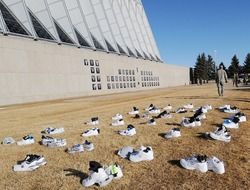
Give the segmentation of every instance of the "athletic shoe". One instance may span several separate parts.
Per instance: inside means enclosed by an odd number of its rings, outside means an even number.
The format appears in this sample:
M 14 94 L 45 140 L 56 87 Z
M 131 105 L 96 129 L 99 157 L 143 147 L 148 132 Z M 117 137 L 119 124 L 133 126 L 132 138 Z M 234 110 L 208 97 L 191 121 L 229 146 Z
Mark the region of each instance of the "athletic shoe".
M 83 146 L 84 150 L 89 151 L 95 150 L 94 149 L 94 144 L 86 140 L 85 141 L 83 144 Z
M 120 135 L 127 136 L 132 136 L 136 134 L 136 130 L 134 126 L 130 124 L 130 126 L 129 124 L 126 130 L 122 130 L 118 132 Z
M 197 170 L 203 173 L 207 172 L 208 170 L 207 162 L 207 158 L 206 156 L 196 155 L 194 156 L 188 157 L 180 160 L 180 164 L 186 169 L 193 170 Z
M 206 119 L 206 117 L 205 113 L 207 113 L 207 110 L 205 108 L 201 107 L 197 110 L 196 109 L 195 115 L 194 113 L 193 118 L 197 118 L 201 120 L 204 119 Z
M 150 110 L 155 107 L 154 106 L 153 104 L 150 104 L 148 108 L 145 109 L 145 111 L 149 111 Z
M 133 107 L 133 110 L 129 112 L 129 115 L 132 115 L 139 114 L 139 109 L 135 107 Z
M 112 117 L 112 120 L 118 120 L 123 119 L 123 116 L 120 114 L 118 113 Z
M 82 144 L 76 144 L 74 145 L 70 148 L 67 149 L 67 152 L 71 154 L 83 152 L 84 150 L 84 148 Z
M 183 108 L 188 109 L 192 109 L 194 107 L 192 103 L 185 105 L 183 105 Z
M 224 106 L 220 106 L 219 109 L 219 110 L 224 111 L 226 109 L 230 109 L 231 106 L 229 105 L 222 105 Z
M 193 110 L 194 113 L 195 111 L 195 114 L 199 115 L 203 113 L 207 113 L 208 111 L 208 109 L 202 106 L 203 107 L 198 108 Z
M 128 158 L 129 156 L 134 150 L 132 147 L 128 146 L 126 147 L 122 147 L 124 148 L 119 149 L 117 154 L 121 157 L 124 158 Z
M 53 148 L 58 147 L 62 147 L 67 145 L 66 139 L 55 139 L 57 138 L 53 139 L 53 141 L 48 142 L 47 145 L 48 147 Z
M 7 145 L 15 143 L 15 140 L 11 137 L 8 137 L 4 138 L 4 140 L 2 142 L 3 145 Z
M 100 163 L 94 161 L 90 161 L 89 165 L 90 165 L 89 171 L 90 171 L 89 177 L 83 180 L 82 182 L 83 186 L 88 187 L 92 186 L 92 185 L 96 184 L 100 186 L 105 186 L 109 184 L 112 180 L 113 178 L 108 175 L 105 171 L 103 167 L 102 167 Z
M 178 128 L 174 128 L 172 129 L 165 134 L 164 137 L 168 139 L 173 138 L 180 137 L 181 135 L 180 129 Z
M 119 119 L 119 120 L 112 121 L 112 126 L 120 126 L 125 125 L 125 123 L 123 119 Z
M 156 125 L 156 123 L 155 119 L 150 119 L 147 124 L 150 125 Z
M 149 146 L 146 147 L 142 146 L 141 147 L 138 151 L 135 151 L 130 154 L 129 155 L 128 159 L 133 162 L 148 161 L 152 160 L 154 159 L 153 152 L 152 148 Z
M 155 107 L 154 107 L 148 111 L 150 114 L 159 114 L 160 113 L 160 109 L 159 109 Z
M 162 112 L 157 116 L 155 117 L 159 119 L 160 118 L 169 119 L 167 118 L 172 118 L 172 115 L 168 112 L 166 110 Z
M 176 113 L 186 113 L 187 111 L 185 108 L 181 107 L 182 108 L 178 108 L 176 111 Z
M 116 164 L 111 165 L 105 169 L 105 172 L 109 175 L 107 176 L 112 176 L 113 179 L 121 179 L 119 178 L 123 177 L 123 173 L 121 168 L 118 164 L 114 163 Z
M 100 129 L 98 128 L 91 128 L 93 129 L 89 129 L 83 132 L 82 135 L 82 136 L 86 137 L 90 136 L 94 136 L 99 135 L 100 131 Z
M 247 121 L 246 117 L 244 113 L 239 112 L 235 114 L 235 115 L 230 117 L 229 119 L 232 120 L 236 117 L 239 118 L 239 122 L 246 122 Z
M 208 169 L 209 170 L 211 170 L 218 174 L 222 174 L 225 173 L 225 170 L 223 161 L 219 160 L 218 158 L 213 156 L 212 158 L 208 159 L 207 163 Z
M 168 111 L 172 110 L 172 107 L 169 103 L 167 106 L 163 108 L 164 110 Z
M 224 120 L 223 124 L 221 124 L 227 128 L 239 128 L 239 118 L 235 117 L 234 119 L 233 117 L 233 120 L 228 119 Z
M 64 132 L 64 128 L 56 128 L 48 127 L 50 128 L 46 128 L 43 132 L 42 130 L 42 133 L 49 134 L 59 134 Z
M 216 129 L 216 131 L 212 132 L 209 133 L 210 137 L 213 139 L 226 142 L 230 142 L 231 138 L 230 134 L 229 133 L 226 128 L 226 126 L 225 128 L 222 124 L 222 126 Z
M 32 171 L 40 167 L 41 166 L 46 164 L 45 158 L 43 156 L 35 155 L 27 155 L 25 159 L 19 164 L 13 166 L 13 170 L 16 172 L 28 171 Z
M 31 135 L 27 135 L 26 137 L 25 135 L 21 141 L 17 141 L 17 145 L 21 146 L 22 145 L 26 145 L 33 144 L 35 142 L 33 136 Z
M 87 122 L 87 125 L 98 125 L 99 123 L 99 118 L 98 117 L 94 117 L 92 118 L 91 119 L 91 120 Z
M 192 118 L 183 118 L 181 124 L 181 126 L 186 127 L 196 127 L 196 123 L 194 119 Z
M 224 109 L 224 112 L 227 113 L 237 113 L 241 111 L 237 108 L 238 107 L 232 106 L 231 105 L 229 109 Z

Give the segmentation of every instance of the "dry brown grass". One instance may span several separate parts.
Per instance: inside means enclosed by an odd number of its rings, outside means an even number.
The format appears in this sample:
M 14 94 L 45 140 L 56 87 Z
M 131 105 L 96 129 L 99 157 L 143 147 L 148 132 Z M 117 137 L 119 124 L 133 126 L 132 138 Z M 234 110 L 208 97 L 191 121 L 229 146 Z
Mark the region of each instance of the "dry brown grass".
M 23 147 L 19 147 L 15 145 L 7 146 L 0 145 L 0 190 L 30 189 L 42 190 L 67 190 L 84 189 L 80 182 L 81 178 L 88 169 L 88 161 L 95 160 L 107 165 L 117 162 L 123 167 L 124 177 L 101 189 L 125 190 L 178 189 L 250 189 L 249 179 L 250 175 L 250 145 L 249 138 L 250 134 L 249 121 L 241 124 L 240 129 L 231 129 L 232 141 L 228 143 L 208 140 L 198 137 L 198 133 L 213 131 L 217 124 L 221 123 L 228 115 L 215 110 L 210 112 L 201 127 L 193 129 L 182 128 L 182 137 L 178 139 L 167 140 L 157 135 L 174 127 L 176 123 L 179 123 L 182 117 L 191 115 L 193 113 L 181 114 L 174 114 L 174 118 L 166 120 L 161 119 L 156 126 L 152 127 L 140 124 L 143 120 L 136 120 L 125 114 L 135 105 L 141 109 L 153 103 L 162 108 L 170 103 L 176 108 L 181 105 L 192 102 L 196 106 L 211 104 L 215 107 L 226 104 L 237 105 L 248 117 L 250 113 L 250 91 L 245 89 L 237 90 L 227 86 L 224 98 L 218 98 L 214 84 L 204 86 L 196 86 L 172 88 L 142 92 L 129 93 L 77 99 L 56 101 L 24 105 L 13 106 L 0 110 L 0 139 L 6 136 L 11 136 L 16 140 L 29 133 L 33 134 L 36 140 L 36 144 Z M 69 155 L 64 152 L 64 148 L 50 149 L 37 144 L 41 137 L 40 131 L 48 125 L 63 126 L 66 132 L 56 136 L 66 138 L 69 146 L 81 142 L 85 139 L 79 135 L 90 126 L 82 124 L 92 116 L 99 116 L 101 120 L 100 128 L 101 132 L 100 136 L 87 138 L 95 144 L 95 150 L 91 152 L 85 152 L 81 154 Z M 180 167 L 177 160 L 190 155 L 194 153 L 201 153 L 209 156 L 214 155 L 225 161 L 226 174 L 219 175 L 212 172 L 202 173 L 186 170 Z M 155 159 L 149 162 L 133 163 L 123 159 L 114 154 L 117 149 L 129 145 L 137 148 L 141 145 L 152 145 L 155 155 Z M 46 165 L 33 172 L 21 173 L 12 172 L 12 166 L 19 160 L 23 159 L 27 153 L 35 153 L 44 155 L 48 161 Z M 137 135 L 132 137 L 124 137 L 117 135 L 115 131 L 126 127 L 110 127 L 111 116 L 118 112 L 124 114 L 126 123 L 131 123 L 135 125 L 137 130 Z M 92 187 L 91 189 L 98 189 L 98 187 Z

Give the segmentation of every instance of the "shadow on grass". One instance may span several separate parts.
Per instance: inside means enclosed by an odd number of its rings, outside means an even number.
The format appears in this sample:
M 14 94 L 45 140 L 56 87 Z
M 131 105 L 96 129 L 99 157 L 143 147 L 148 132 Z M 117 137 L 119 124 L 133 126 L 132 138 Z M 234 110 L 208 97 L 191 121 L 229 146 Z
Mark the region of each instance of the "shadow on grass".
M 165 134 L 167 133 L 160 133 L 157 135 L 165 139 Z
M 174 166 L 179 166 L 177 167 L 183 168 L 180 163 L 180 160 L 170 160 L 167 162 Z
M 82 180 L 86 179 L 88 176 L 88 174 L 78 170 L 70 168 L 66 169 L 65 168 L 64 172 L 68 172 L 68 173 L 64 175 L 66 176 L 74 176 L 80 178 L 80 183 L 82 183 Z
M 166 123 L 166 125 L 179 126 L 180 128 L 181 124 L 173 122 L 174 123 Z
M 208 132 L 204 133 L 197 133 L 197 137 L 201 139 L 208 140 L 213 140 L 210 136 Z

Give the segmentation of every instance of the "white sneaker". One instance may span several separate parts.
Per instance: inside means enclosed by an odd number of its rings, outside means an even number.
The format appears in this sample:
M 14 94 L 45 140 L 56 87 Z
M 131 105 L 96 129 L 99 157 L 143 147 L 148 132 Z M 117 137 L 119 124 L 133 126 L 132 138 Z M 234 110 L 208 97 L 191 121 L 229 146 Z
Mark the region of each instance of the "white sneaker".
M 25 135 L 21 141 L 17 141 L 17 145 L 20 145 L 18 146 L 33 144 L 35 142 L 34 139 L 32 135 L 27 135 L 26 137 Z
M 182 108 L 178 108 L 176 112 L 177 113 L 186 113 L 188 111 L 186 109 L 181 107 Z
M 135 107 L 133 107 L 133 110 L 129 112 L 129 115 L 134 115 L 139 114 L 139 109 Z
M 105 169 L 105 172 L 109 175 L 107 176 L 112 176 L 113 179 L 121 179 L 119 178 L 123 177 L 123 173 L 121 168 L 118 164 L 115 164 L 111 165 Z
M 91 119 L 91 120 L 87 122 L 87 125 L 98 125 L 99 123 L 99 118 L 98 117 L 94 117 L 92 118 Z
M 152 104 L 151 103 L 149 107 L 144 110 L 147 111 L 148 111 L 152 109 L 153 107 L 154 109 L 154 105 Z
M 183 118 L 181 124 L 181 126 L 186 127 L 196 127 L 196 125 L 195 120 L 191 120 L 190 118 Z
M 83 152 L 84 150 L 84 148 L 82 144 L 76 144 L 74 145 L 70 148 L 67 149 L 67 152 L 71 154 Z
M 230 109 L 231 106 L 229 105 L 222 105 L 224 106 L 220 106 L 219 109 L 219 110 L 224 111 L 226 109 Z
M 168 111 L 172 110 L 172 107 L 169 103 L 167 106 L 163 108 L 164 110 Z
M 181 133 L 179 128 L 174 128 L 172 129 L 166 133 L 164 137 L 168 139 L 172 138 L 176 138 L 181 136 Z
M 120 114 L 118 113 L 112 117 L 112 120 L 118 120 L 123 119 L 123 116 Z
M 138 151 L 135 151 L 130 154 L 128 159 L 133 162 L 148 161 L 152 160 L 154 159 L 153 152 L 152 148 L 149 146 L 146 147 L 142 146 L 141 147 Z
M 247 120 L 247 119 L 244 113 L 239 112 L 235 114 L 235 115 L 230 117 L 230 120 L 232 120 L 236 117 L 239 118 L 239 122 L 246 122 Z
M 224 121 L 222 125 L 226 127 L 227 128 L 239 128 L 239 118 L 235 118 L 232 120 L 228 119 L 224 120 Z
M 219 160 L 218 158 L 213 156 L 212 158 L 208 159 L 207 163 L 208 167 L 208 170 L 211 170 L 218 174 L 222 174 L 225 173 L 225 170 L 223 161 Z
M 119 131 L 119 134 L 125 136 L 132 136 L 136 134 L 136 130 L 134 126 L 132 125 L 128 125 L 127 129 L 125 130 L 123 130 Z
M 156 125 L 156 123 L 155 119 L 150 119 L 147 124 L 150 125 Z
M 9 145 L 15 143 L 15 140 L 11 137 L 8 137 L 4 138 L 4 140 L 2 142 L 3 145 Z
M 232 106 L 231 105 L 229 109 L 224 109 L 224 112 L 227 113 L 237 113 L 241 111 L 237 108 L 238 107 Z
M 53 139 L 53 141 L 48 142 L 47 145 L 48 147 L 53 148 L 58 147 L 62 147 L 67 145 L 66 139 Z
M 25 159 L 19 164 L 13 166 L 13 170 L 16 172 L 31 171 L 32 171 L 40 167 L 41 166 L 46 164 L 45 158 L 43 156 L 35 155 L 27 155 Z
M 150 109 L 148 112 L 151 114 L 159 114 L 160 113 L 160 109 L 153 107 L 155 108 Z
M 208 170 L 207 162 L 206 159 L 207 159 L 206 156 L 197 155 L 196 157 L 196 155 L 194 156 L 188 157 L 180 160 L 180 164 L 186 169 L 193 170 L 197 170 L 203 173 L 207 172 Z
M 135 150 L 131 147 L 129 146 L 125 147 L 124 147 L 120 149 L 119 149 L 117 154 L 121 157 L 124 158 L 128 158 L 130 153 L 131 153 Z
M 98 128 L 91 128 L 93 129 L 89 129 L 83 132 L 82 135 L 82 136 L 86 137 L 99 135 L 100 131 L 100 129 Z
M 42 133 L 49 134 L 59 134 L 64 132 L 64 128 L 56 128 L 48 127 L 50 128 L 46 128 L 43 132 L 42 130 Z
M 99 163 L 94 161 L 90 161 L 90 166 L 89 171 L 90 169 L 90 174 L 88 178 L 87 178 L 82 181 L 83 186 L 88 187 L 93 186 L 91 185 L 98 184 L 100 186 L 105 186 L 109 184 L 112 180 L 112 177 L 111 177 L 106 173 L 104 169 Z
M 85 141 L 83 144 L 83 146 L 84 150 L 89 151 L 95 150 L 94 149 L 94 144 L 86 140 Z
M 119 119 L 119 120 L 112 121 L 112 126 L 120 126 L 125 125 L 125 123 L 123 119 Z
M 183 108 L 188 109 L 193 109 L 194 107 L 192 103 L 185 105 L 183 105 Z
M 220 126 L 222 127 L 217 128 L 217 130 L 213 132 L 211 132 L 209 133 L 210 137 L 216 140 L 227 142 L 230 142 L 231 138 L 231 137 L 228 131 L 227 130 L 224 126 Z

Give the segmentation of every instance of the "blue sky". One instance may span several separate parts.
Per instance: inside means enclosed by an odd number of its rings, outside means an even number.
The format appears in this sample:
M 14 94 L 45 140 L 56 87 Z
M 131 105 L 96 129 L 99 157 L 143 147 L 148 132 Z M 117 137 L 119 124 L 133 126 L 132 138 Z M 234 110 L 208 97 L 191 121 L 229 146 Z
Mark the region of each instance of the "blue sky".
M 217 63 L 222 62 L 227 66 L 229 66 L 233 55 L 236 54 L 239 59 L 241 64 L 244 62 L 247 53 L 250 53 L 250 0 L 142 0 L 143 4 L 151 26 L 163 60 L 167 63 L 181 65 L 190 67 L 194 65 L 198 54 L 204 52 L 211 55 L 215 59 Z

